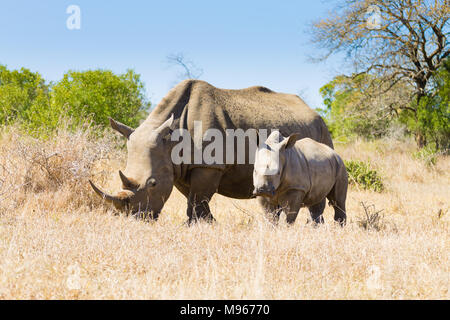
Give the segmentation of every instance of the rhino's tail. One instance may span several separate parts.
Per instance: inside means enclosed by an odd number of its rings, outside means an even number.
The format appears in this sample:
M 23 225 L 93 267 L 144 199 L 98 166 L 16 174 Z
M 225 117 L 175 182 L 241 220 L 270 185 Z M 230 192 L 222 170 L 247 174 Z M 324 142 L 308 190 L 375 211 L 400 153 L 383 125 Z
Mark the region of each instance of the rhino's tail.
M 331 135 L 326 124 L 324 120 L 320 117 L 321 127 L 321 143 L 325 144 L 333 149 L 334 149 L 334 146 L 332 140 Z

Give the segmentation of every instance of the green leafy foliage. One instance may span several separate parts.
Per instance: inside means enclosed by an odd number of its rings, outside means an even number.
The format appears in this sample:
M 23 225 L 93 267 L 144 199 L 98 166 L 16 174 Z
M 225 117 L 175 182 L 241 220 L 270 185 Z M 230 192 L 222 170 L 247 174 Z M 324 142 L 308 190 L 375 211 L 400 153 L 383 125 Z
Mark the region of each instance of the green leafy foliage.
M 47 110 L 32 110 L 40 112 L 33 112 L 37 117 L 33 119 L 32 124 L 37 125 L 44 122 L 48 128 L 56 128 L 60 116 L 68 116 L 73 120 L 75 126 L 79 125 L 85 122 L 86 118 L 92 119 L 94 123 L 99 124 L 104 126 L 108 125 L 108 116 L 134 127 L 139 125 L 139 121 L 143 119 L 151 104 L 145 100 L 144 87 L 139 76 L 132 71 L 122 75 L 116 75 L 107 70 L 90 70 L 83 72 L 70 71 L 64 75 L 63 79 L 57 83 L 52 87 L 49 112 L 44 112 Z
M 108 126 L 108 116 L 134 127 L 138 126 L 141 120 L 145 118 L 150 107 L 145 95 L 145 89 L 139 75 L 130 70 L 123 74 L 117 75 L 108 70 L 68 71 L 61 80 L 48 86 L 38 73 L 33 73 L 26 69 L 18 71 L 8 71 L 5 66 L 0 66 L 0 124 L 5 124 L 15 121 L 20 122 L 24 128 L 39 134 L 46 134 L 58 128 L 61 119 L 70 119 L 71 127 L 76 128 L 86 124 L 90 120 L 94 124 L 103 127 Z
M 435 145 L 437 150 L 449 151 L 450 145 L 450 58 L 444 63 L 432 77 L 432 87 L 418 99 L 413 93 L 413 89 L 405 83 L 394 83 L 385 88 L 385 81 L 368 74 L 361 74 L 350 77 L 341 75 L 336 77 L 320 89 L 326 108 L 318 111 L 323 115 L 333 137 L 341 141 L 345 141 L 357 136 L 369 139 L 382 137 L 390 133 L 390 129 L 393 125 L 405 127 L 407 132 L 415 137 L 420 148 L 430 143 Z
M 437 150 L 448 150 L 450 147 L 450 110 L 449 106 L 450 102 L 450 59 L 447 59 L 443 66 L 441 67 L 433 78 L 434 82 L 434 88 L 427 94 L 421 98 L 419 103 L 415 101 L 411 103 L 412 108 L 408 109 L 401 113 L 400 117 L 401 121 L 405 123 L 410 131 L 416 133 L 420 133 L 425 140 L 425 144 L 432 143 Z
M 349 184 L 356 184 L 364 189 L 372 190 L 378 192 L 383 192 L 384 188 L 381 177 L 377 171 L 371 168 L 369 164 L 362 161 L 349 160 L 344 162 L 349 176 Z
M 367 138 L 367 139 L 378 138 L 385 134 L 390 124 L 390 119 L 384 115 L 383 110 L 377 110 L 371 102 L 366 96 L 369 85 L 373 79 L 368 75 L 362 74 L 354 77 L 338 76 L 321 88 L 320 92 L 323 98 L 326 109 L 319 109 L 319 112 L 323 115 L 333 137 L 343 141 L 356 136 Z
M 431 168 L 432 167 L 436 164 L 437 160 L 438 157 L 440 153 L 436 146 L 436 145 L 431 143 L 413 153 L 414 158 L 424 162 L 427 166 Z
M 13 122 L 17 120 L 27 120 L 27 115 L 30 109 L 35 105 L 40 104 L 47 107 L 49 102 L 49 88 L 39 73 L 34 73 L 27 69 L 23 68 L 19 70 L 9 71 L 6 66 L 0 65 L 0 124 L 5 124 Z

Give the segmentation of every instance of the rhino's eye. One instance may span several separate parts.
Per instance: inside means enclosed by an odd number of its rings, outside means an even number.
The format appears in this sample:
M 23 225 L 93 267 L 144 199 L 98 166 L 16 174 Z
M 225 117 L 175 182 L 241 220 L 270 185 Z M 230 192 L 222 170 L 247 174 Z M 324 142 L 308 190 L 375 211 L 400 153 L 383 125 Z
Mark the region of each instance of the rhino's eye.
M 151 187 L 157 186 L 156 185 L 157 183 L 155 178 L 151 177 L 147 179 L 146 186 Z

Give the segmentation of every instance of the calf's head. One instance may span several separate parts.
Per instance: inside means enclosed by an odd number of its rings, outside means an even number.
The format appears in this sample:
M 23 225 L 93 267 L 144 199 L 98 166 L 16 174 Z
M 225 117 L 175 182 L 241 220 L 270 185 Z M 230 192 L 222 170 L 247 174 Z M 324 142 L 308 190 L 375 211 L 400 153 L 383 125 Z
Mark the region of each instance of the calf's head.
M 264 144 L 260 145 L 256 151 L 253 175 L 253 180 L 254 188 L 253 195 L 258 196 L 273 197 L 281 183 L 283 171 L 286 164 L 286 155 L 287 149 L 291 148 L 300 137 L 298 134 L 293 134 L 286 138 L 282 136 L 275 130 L 267 139 Z
M 170 133 L 172 132 L 174 124 L 174 120 L 173 116 L 156 128 L 149 123 L 145 123 L 135 130 L 111 119 L 110 120 L 111 126 L 127 138 L 127 148 L 128 152 L 126 170 L 118 172 L 122 183 L 121 190 L 115 195 L 110 195 L 105 193 L 98 188 L 90 181 L 90 183 L 95 192 L 109 202 L 113 203 L 118 210 L 129 212 L 145 218 L 157 219 L 161 211 L 173 188 L 174 182 L 174 177 L 173 166 L 170 155 Z

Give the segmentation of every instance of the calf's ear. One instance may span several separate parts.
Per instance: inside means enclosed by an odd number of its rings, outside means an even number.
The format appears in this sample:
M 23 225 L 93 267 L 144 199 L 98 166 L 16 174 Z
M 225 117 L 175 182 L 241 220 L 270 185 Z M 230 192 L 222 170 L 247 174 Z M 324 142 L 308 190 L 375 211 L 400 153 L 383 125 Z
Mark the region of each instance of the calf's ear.
M 296 141 L 300 139 L 301 137 L 301 135 L 297 133 L 293 133 L 295 134 L 292 134 L 288 137 L 284 139 L 281 143 L 281 148 L 279 149 L 287 149 L 292 147 L 295 145 Z

